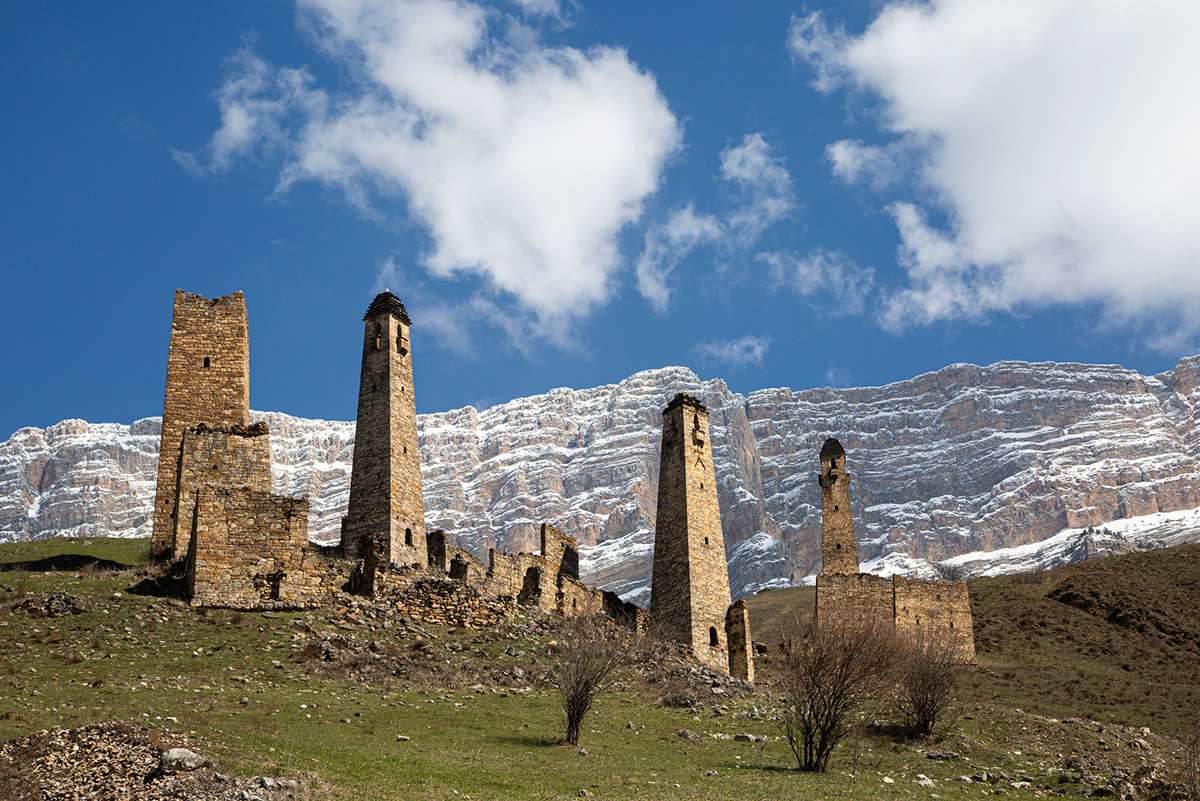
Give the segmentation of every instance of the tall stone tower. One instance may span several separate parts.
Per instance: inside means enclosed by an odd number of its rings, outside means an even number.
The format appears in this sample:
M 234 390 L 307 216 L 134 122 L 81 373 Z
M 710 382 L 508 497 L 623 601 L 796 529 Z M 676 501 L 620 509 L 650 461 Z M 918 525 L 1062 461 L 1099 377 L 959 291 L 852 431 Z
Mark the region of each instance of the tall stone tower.
M 850 478 L 846 465 L 846 454 L 840 442 L 834 438 L 827 438 L 820 452 L 821 471 L 818 478 L 822 493 L 822 575 L 847 575 L 859 573 L 859 564 L 848 490 Z
M 364 558 L 371 542 L 381 547 L 374 555 L 379 561 L 402 565 L 426 565 L 427 559 L 424 514 L 409 332 L 411 321 L 401 301 L 387 290 L 375 297 L 364 317 L 365 329 L 348 514 L 343 534 L 343 549 L 348 558 Z
M 723 672 L 729 672 L 726 615 L 731 599 L 711 448 L 708 435 L 708 411 L 699 400 L 681 392 L 663 409 L 663 429 L 650 614 L 668 637 L 691 646 L 697 660 Z
M 177 289 L 175 295 L 162 422 L 151 547 L 153 556 L 158 559 L 175 557 L 175 521 L 171 518 L 175 510 L 182 439 L 185 429 L 202 423 L 217 427 L 244 426 L 249 424 L 249 369 L 247 313 L 243 293 L 239 291 L 213 300 Z

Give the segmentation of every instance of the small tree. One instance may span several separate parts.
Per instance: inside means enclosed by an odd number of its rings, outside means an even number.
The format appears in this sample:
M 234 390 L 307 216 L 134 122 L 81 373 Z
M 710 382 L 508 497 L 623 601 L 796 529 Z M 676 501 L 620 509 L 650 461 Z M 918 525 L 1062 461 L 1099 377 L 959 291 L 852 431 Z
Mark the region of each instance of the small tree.
M 855 713 L 887 691 L 891 684 L 896 654 L 894 629 L 890 622 L 871 617 L 859 620 L 848 616 L 826 615 L 819 624 L 816 619 L 798 626 L 798 635 L 785 641 L 782 675 L 784 710 L 782 721 L 783 732 L 796 758 L 800 771 L 826 771 L 833 749 L 855 724 Z
M 951 630 L 924 630 L 903 638 L 898 667 L 898 710 L 901 721 L 912 734 L 923 736 L 931 735 L 950 709 L 955 691 L 967 667 L 963 654 L 961 635 Z
M 607 687 L 615 671 L 622 666 L 630 664 L 637 658 L 641 637 L 619 627 L 602 614 L 566 618 L 558 628 L 557 634 L 560 644 L 555 675 L 566 718 L 566 742 L 573 746 L 578 745 L 582 721 L 596 699 Z

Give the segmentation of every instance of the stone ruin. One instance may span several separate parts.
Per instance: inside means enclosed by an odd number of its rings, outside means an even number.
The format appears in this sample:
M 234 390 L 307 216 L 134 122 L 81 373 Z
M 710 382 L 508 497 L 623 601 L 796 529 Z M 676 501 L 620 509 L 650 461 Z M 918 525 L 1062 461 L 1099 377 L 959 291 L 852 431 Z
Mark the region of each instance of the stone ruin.
M 664 409 L 650 613 L 579 581 L 578 542 L 547 523 L 542 525 L 540 554 L 489 552 L 487 563 L 452 542 L 445 531 L 425 532 L 409 317 L 400 299 L 385 290 L 373 300 L 364 316 L 362 363 L 349 504 L 339 545 L 325 548 L 308 542 L 308 500 L 272 495 L 268 425 L 249 423 L 248 321 L 241 292 L 213 300 L 176 290 L 169 351 L 151 551 L 157 559 L 184 559 L 185 590 L 193 605 L 245 609 L 295 609 L 332 603 L 345 591 L 368 595 L 407 617 L 429 623 L 469 627 L 489 626 L 528 611 L 564 616 L 600 613 L 639 631 L 652 619 L 663 636 L 678 643 L 708 667 L 752 683 L 755 669 L 746 602 L 731 603 L 707 412 L 700 400 L 681 392 Z M 959 632 L 966 656 L 975 656 L 966 583 L 878 577 L 859 572 L 844 448 L 831 437 L 821 450 L 823 574 L 817 578 L 817 616 L 839 613 L 886 617 L 901 631 L 942 630 Z
M 821 470 L 818 481 L 822 494 L 822 574 L 817 577 L 816 614 L 819 621 L 835 614 L 858 619 L 890 620 L 901 634 L 912 635 L 924 632 L 947 634 L 955 639 L 965 661 L 975 662 L 975 653 L 969 593 L 965 581 L 926 580 L 897 576 L 886 578 L 860 572 L 849 494 L 850 477 L 844 448 L 837 439 L 828 438 L 820 451 Z
M 306 608 L 332 603 L 345 591 L 368 595 L 416 621 L 454 626 L 483 627 L 531 611 L 564 616 L 601 613 L 636 631 L 645 627 L 646 612 L 613 594 L 581 583 L 577 541 L 548 524 L 542 524 L 540 554 L 510 554 L 491 549 L 486 563 L 452 544 L 445 531 L 425 532 L 408 316 L 402 302 L 388 291 L 376 296 L 364 317 L 363 357 L 349 505 L 339 545 L 331 548 L 308 543 L 308 500 L 271 494 L 269 426 L 249 423 L 247 314 L 242 292 L 212 300 L 178 290 L 175 299 L 164 406 L 152 552 L 160 560 L 183 559 L 185 591 L 192 605 L 257 610 Z
M 744 603 L 731 604 L 726 557 L 708 429 L 708 410 L 697 398 L 679 392 L 663 411 L 663 427 L 650 609 L 650 615 L 665 636 L 686 646 L 698 661 L 714 669 L 753 682 L 753 650 L 749 642 L 748 612 Z

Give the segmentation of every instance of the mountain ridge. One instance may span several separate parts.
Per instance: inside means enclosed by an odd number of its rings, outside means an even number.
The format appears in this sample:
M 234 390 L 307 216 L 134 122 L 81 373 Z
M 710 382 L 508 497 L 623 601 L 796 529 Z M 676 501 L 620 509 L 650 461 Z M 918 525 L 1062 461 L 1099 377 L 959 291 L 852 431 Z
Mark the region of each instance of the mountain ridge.
M 817 452 L 825 436 L 837 436 L 847 449 L 861 561 L 878 571 L 930 573 L 929 563 L 952 558 L 970 563 L 973 573 L 987 572 L 985 561 L 964 556 L 1026 546 L 1119 521 L 1154 520 L 1154 526 L 1116 526 L 1118 536 L 1092 538 L 1092 552 L 1116 552 L 1196 539 L 1197 520 L 1178 511 L 1200 508 L 1200 429 L 1200 356 L 1181 359 L 1175 369 L 1147 377 L 1117 365 L 1005 361 L 986 366 L 958 364 L 879 387 L 766 388 L 743 395 L 680 366 L 643 371 L 617 383 L 579 390 L 563 387 L 483 409 L 467 407 L 419 416 L 428 528 L 444 528 L 474 552 L 534 550 L 538 525 L 545 520 L 580 538 L 584 579 L 644 602 L 648 597 L 661 407 L 679 390 L 697 395 L 708 407 L 731 582 L 735 596 L 791 583 L 819 569 L 819 495 L 815 480 Z M 148 535 L 159 419 L 144 418 L 126 426 L 69 420 L 44 429 L 22 428 L 0 446 L 0 542 L 52 536 Z M 319 540 L 335 539 L 346 503 L 354 424 L 256 412 L 271 428 L 274 492 L 311 497 L 310 536 Z M 1048 565 L 1090 549 L 1047 548 Z

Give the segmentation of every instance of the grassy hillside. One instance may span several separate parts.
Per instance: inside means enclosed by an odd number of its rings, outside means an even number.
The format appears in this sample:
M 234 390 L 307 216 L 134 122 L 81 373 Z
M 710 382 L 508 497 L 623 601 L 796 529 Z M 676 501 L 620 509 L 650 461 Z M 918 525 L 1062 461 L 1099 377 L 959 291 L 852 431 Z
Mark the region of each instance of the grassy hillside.
M 260 614 L 194 610 L 181 602 L 129 594 L 146 569 L 86 567 L 62 556 L 81 553 L 123 565 L 137 563 L 143 541 L 63 541 L 0 547 L 0 564 L 53 558 L 71 570 L 2 570 L 0 578 L 0 740 L 38 730 L 105 720 L 137 721 L 170 732 L 192 733 L 192 741 L 226 772 L 293 776 L 315 770 L 328 797 L 340 799 L 508 799 L 577 797 L 585 790 L 598 798 L 633 799 L 815 798 L 870 799 L 1001 788 L 1014 798 L 1034 798 L 1055 790 L 1078 796 L 1089 786 L 1082 774 L 1102 783 L 1157 758 L 1135 745 L 1137 731 L 1047 718 L 1091 714 L 1136 725 L 1158 718 L 1136 714 L 1132 699 L 1141 685 L 1122 692 L 1111 710 L 1078 691 L 1081 707 L 1073 707 L 1073 675 L 1119 690 L 1125 677 L 1166 682 L 1189 646 L 1187 630 L 1161 634 L 1175 658 L 1151 646 L 1157 637 L 1134 621 L 1167 621 L 1165 592 L 1144 595 L 1145 616 L 1105 612 L 1117 596 L 1102 595 L 1085 610 L 1045 596 L 1073 572 L 1041 585 L 985 582 L 975 599 L 983 667 L 966 692 L 959 722 L 937 742 L 905 743 L 879 735 L 838 751 L 828 775 L 801 775 L 771 716 L 775 704 L 766 686 L 749 695 L 699 681 L 685 669 L 653 665 L 625 676 L 585 722 L 581 752 L 559 745 L 562 718 L 547 674 L 556 657 L 552 631 L 535 619 L 484 632 L 425 627 L 357 605 L 311 612 Z M 765 593 L 750 602 L 759 641 L 798 603 L 811 603 L 811 589 Z M 75 614 L 43 618 L 23 607 L 52 591 L 68 591 L 87 607 Z M 1131 647 L 1142 642 L 1141 663 L 1126 671 L 1103 654 L 1075 654 L 1077 648 Z M 979 788 L 956 777 L 988 772 Z M 661 698 L 691 698 L 684 706 L 660 706 Z M 1171 698 L 1194 698 L 1195 682 Z M 934 782 L 933 791 L 916 783 L 921 775 Z M 1159 751 L 1167 746 L 1152 734 L 1147 740 Z M 1085 622 L 1102 634 L 1084 635 Z M 1165 696 L 1144 701 L 1157 709 Z M 762 741 L 731 739 L 748 734 Z
M 1200 544 L 1090 561 L 1038 573 L 970 580 L 969 586 L 979 667 L 971 676 L 966 695 L 974 702 L 1003 704 L 1053 717 L 1085 717 L 1168 732 L 1200 716 Z M 811 614 L 815 588 L 803 587 L 764 592 L 748 600 L 755 640 L 765 643 L 779 643 L 784 627 L 799 614 Z

